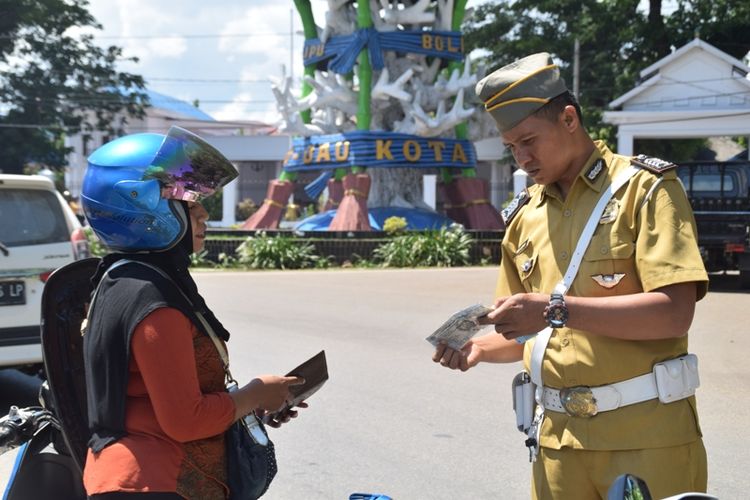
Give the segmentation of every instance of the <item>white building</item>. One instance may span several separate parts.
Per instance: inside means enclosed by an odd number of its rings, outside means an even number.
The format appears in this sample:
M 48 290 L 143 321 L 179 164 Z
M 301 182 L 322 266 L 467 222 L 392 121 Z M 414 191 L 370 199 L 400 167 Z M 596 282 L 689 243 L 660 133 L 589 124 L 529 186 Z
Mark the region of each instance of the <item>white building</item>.
M 618 154 L 633 155 L 633 143 L 636 138 L 651 139 L 676 139 L 733 136 L 750 136 L 750 66 L 699 39 L 694 40 L 641 71 L 641 83 L 609 104 L 612 111 L 605 112 L 603 116 L 604 121 L 618 126 Z

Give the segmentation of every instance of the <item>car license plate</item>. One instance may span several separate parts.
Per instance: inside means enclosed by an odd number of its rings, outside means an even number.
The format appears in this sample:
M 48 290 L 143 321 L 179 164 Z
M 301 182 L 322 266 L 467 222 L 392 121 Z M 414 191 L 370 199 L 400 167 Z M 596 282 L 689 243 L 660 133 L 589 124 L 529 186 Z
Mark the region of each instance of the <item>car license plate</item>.
M 0 283 L 0 306 L 26 304 L 25 291 L 25 285 L 23 281 L 5 281 Z

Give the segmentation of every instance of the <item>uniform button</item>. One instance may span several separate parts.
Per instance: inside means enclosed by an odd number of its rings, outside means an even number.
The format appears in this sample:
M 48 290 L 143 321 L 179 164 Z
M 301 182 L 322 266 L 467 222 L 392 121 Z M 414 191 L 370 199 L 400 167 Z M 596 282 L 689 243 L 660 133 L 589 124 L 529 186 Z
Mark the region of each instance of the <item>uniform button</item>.
M 560 254 L 561 259 L 566 260 L 567 260 L 568 256 L 568 253 L 564 251 Z
M 609 250 L 610 249 L 606 246 L 602 246 L 600 249 L 601 254 L 607 254 Z
M 568 338 L 563 338 L 561 342 L 561 345 L 564 347 L 568 346 L 570 342 Z
M 564 217 L 570 217 L 572 215 L 572 211 L 569 209 L 565 209 L 563 213 Z

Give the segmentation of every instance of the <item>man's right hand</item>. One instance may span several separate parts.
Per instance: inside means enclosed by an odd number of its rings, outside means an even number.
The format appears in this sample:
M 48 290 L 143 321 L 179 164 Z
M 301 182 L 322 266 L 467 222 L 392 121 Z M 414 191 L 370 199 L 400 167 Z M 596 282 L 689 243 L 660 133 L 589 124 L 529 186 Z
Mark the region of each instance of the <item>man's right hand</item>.
M 470 340 L 462 349 L 458 350 L 453 349 L 444 344 L 438 345 L 433 356 L 433 361 L 453 370 L 459 369 L 462 371 L 466 371 L 470 368 L 477 365 L 480 360 L 481 348 Z

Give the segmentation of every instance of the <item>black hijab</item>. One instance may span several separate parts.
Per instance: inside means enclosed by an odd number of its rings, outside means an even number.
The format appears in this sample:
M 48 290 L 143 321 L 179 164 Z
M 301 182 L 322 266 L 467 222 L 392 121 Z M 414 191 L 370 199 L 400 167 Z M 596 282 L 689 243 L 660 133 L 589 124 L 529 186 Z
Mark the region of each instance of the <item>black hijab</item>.
M 200 312 L 217 335 L 225 341 L 229 339 L 229 334 L 206 304 L 188 270 L 193 249 L 192 229 L 187 202 L 174 202 L 177 210 L 182 210 L 187 220 L 187 230 L 179 242 L 171 248 L 163 252 L 113 253 L 103 258 L 91 280 L 97 294 L 89 318 L 87 332 L 84 336 L 84 358 L 89 426 L 91 434 L 88 445 L 95 453 L 127 434 L 124 428 L 126 394 L 131 338 L 136 326 L 151 312 L 162 307 L 171 307 L 179 310 L 188 317 L 199 330 L 208 334 L 195 313 Z M 107 273 L 112 265 L 124 259 L 147 263 L 162 270 L 171 279 L 167 279 L 149 267 L 135 264 L 121 265 Z

